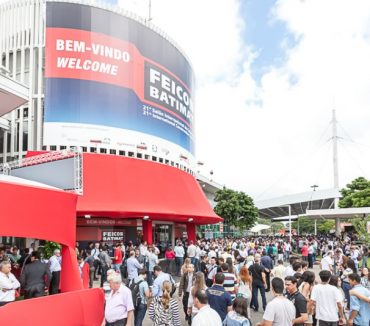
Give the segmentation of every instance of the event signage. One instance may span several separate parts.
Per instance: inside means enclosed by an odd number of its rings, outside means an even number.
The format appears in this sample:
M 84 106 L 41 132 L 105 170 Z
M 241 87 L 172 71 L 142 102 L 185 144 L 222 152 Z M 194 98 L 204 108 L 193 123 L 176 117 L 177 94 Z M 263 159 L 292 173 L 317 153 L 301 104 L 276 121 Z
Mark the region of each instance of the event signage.
M 135 227 L 139 225 L 140 220 L 132 219 L 119 219 L 99 218 L 77 218 L 77 225 L 80 226 L 135 226 Z
M 46 54 L 45 73 L 46 81 L 44 127 L 44 145 L 88 146 L 97 146 L 122 150 L 132 150 L 133 145 L 138 150 L 146 151 L 150 154 L 162 152 L 174 160 L 192 159 L 194 152 L 194 133 L 193 72 L 188 60 L 173 44 L 152 29 L 133 19 L 114 12 L 86 5 L 62 2 L 47 2 L 46 19 Z
M 102 241 L 124 241 L 125 233 L 124 231 L 115 231 L 111 230 L 109 231 L 102 231 Z

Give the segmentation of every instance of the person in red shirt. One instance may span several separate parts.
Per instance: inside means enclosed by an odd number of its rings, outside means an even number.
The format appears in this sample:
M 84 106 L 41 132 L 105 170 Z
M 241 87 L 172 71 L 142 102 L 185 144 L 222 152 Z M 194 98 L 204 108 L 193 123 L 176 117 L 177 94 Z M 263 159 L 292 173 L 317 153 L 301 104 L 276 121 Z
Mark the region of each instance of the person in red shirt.
M 176 255 L 171 246 L 169 246 L 166 250 L 165 255 L 166 261 L 166 265 L 165 272 L 168 273 L 171 271 L 171 264 L 174 260 L 176 256 Z
M 302 256 L 302 260 L 307 261 L 308 261 L 308 246 L 306 242 L 305 241 L 301 250 Z
M 114 256 L 112 260 L 112 267 L 116 272 L 120 272 L 120 268 L 122 264 L 122 260 L 123 258 L 120 244 L 118 243 L 115 245 Z

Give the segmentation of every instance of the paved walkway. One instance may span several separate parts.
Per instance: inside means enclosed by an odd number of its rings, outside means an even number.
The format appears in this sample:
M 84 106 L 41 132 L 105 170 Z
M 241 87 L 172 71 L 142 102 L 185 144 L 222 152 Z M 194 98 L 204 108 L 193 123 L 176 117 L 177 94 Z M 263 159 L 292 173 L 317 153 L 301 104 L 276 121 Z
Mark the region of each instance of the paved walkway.
M 263 314 L 261 298 L 259 294 L 259 302 L 260 310 L 257 312 L 251 310 L 251 316 L 252 324 L 254 325 L 259 322 L 262 321 Z M 181 326 L 188 326 L 187 321 L 186 323 L 182 304 L 182 299 L 178 297 L 178 291 L 175 292 L 177 293 L 173 296 L 178 300 L 178 302 L 180 309 L 180 314 L 182 322 Z M 151 320 L 149 318 L 147 313 L 143 323 L 143 326 L 151 326 L 152 324 Z M 272 292 L 271 290 L 270 292 L 266 293 L 266 296 L 267 302 L 271 301 L 273 297 Z M 313 270 L 315 273 L 317 277 L 320 270 L 318 265 L 314 265 L 314 269 Z M 99 287 L 100 283 L 98 282 L 94 282 L 94 287 Z M 176 281 L 179 282 L 179 278 L 175 278 Z

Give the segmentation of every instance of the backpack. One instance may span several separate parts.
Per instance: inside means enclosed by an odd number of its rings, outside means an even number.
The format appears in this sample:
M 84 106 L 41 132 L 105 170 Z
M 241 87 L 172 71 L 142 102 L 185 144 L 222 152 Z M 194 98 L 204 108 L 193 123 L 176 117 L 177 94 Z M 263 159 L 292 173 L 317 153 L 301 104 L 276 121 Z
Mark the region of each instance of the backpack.
M 133 279 L 129 286 L 129 288 L 131 291 L 133 304 L 135 308 L 139 306 L 141 302 L 141 299 L 139 287 L 143 280 L 140 280 L 137 284 Z

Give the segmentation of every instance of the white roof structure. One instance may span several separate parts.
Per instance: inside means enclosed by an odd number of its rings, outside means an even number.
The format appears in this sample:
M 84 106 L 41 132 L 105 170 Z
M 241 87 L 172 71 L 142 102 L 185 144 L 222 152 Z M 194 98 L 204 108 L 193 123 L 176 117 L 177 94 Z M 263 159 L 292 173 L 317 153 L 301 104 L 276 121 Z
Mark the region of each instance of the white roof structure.
M 274 198 L 255 202 L 255 204 L 259 210 L 260 217 L 272 219 L 283 218 L 279 220 L 284 220 L 288 219 L 289 213 L 289 205 L 291 210 L 291 216 L 306 215 L 306 210 L 317 210 L 334 208 L 334 202 L 335 198 L 340 198 L 341 196 L 340 192 L 336 189 L 327 189 L 295 194 Z
M 0 117 L 10 112 L 20 106 L 28 102 L 28 95 L 29 91 L 28 87 L 1 73 L 1 66 L 0 69 Z
M 306 215 L 307 217 L 312 218 L 320 218 L 327 219 L 342 218 L 344 219 L 354 217 L 356 216 L 361 217 L 365 217 L 369 215 L 370 215 L 370 207 L 361 207 L 359 208 L 347 208 L 329 209 L 311 210 L 307 210 Z
M 257 224 L 251 228 L 250 231 L 254 233 L 257 233 L 263 230 L 265 230 L 271 228 L 271 226 L 263 224 Z
M 30 186 L 42 188 L 44 188 L 56 190 L 61 190 L 61 189 L 54 187 L 38 182 L 21 178 L 16 177 L 8 175 L 0 174 L 0 182 L 14 183 L 15 184 Z

